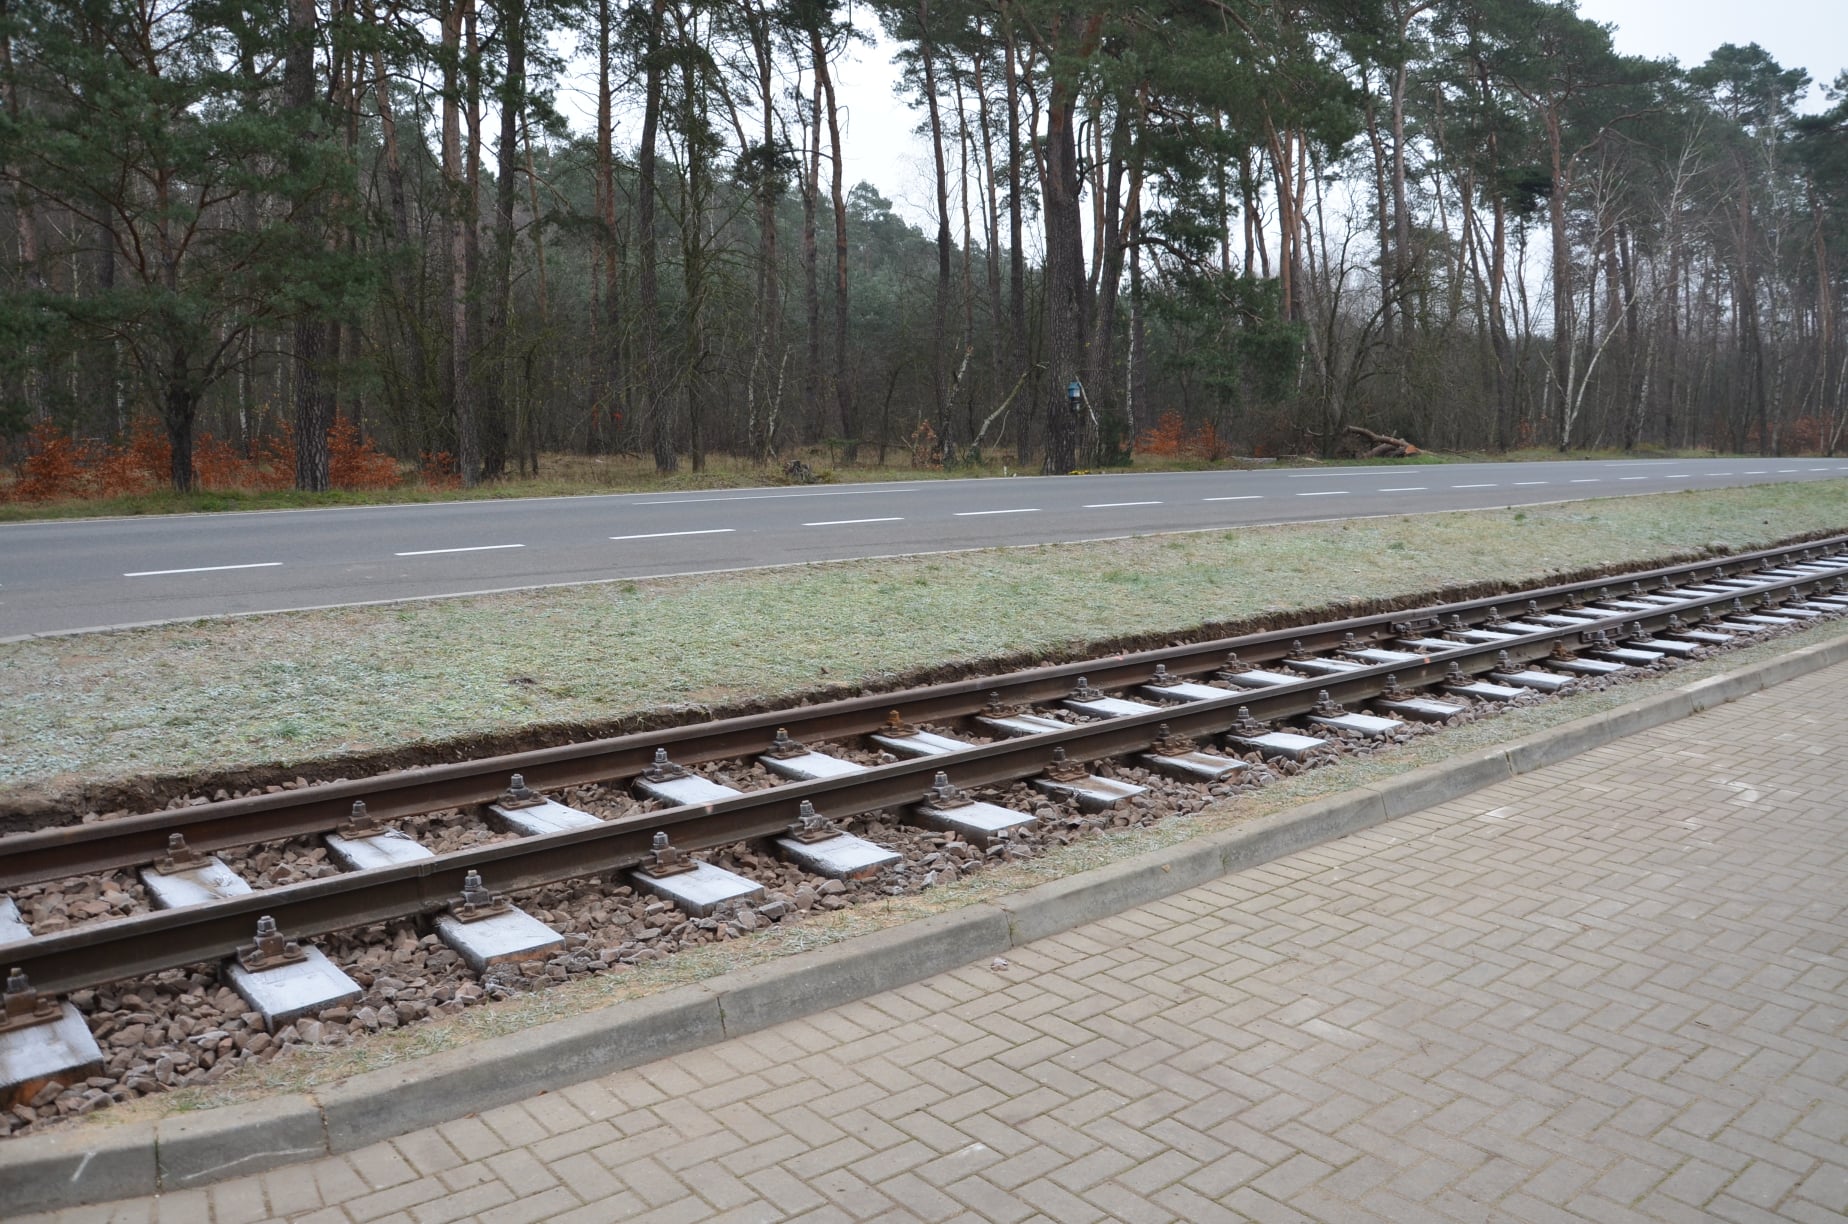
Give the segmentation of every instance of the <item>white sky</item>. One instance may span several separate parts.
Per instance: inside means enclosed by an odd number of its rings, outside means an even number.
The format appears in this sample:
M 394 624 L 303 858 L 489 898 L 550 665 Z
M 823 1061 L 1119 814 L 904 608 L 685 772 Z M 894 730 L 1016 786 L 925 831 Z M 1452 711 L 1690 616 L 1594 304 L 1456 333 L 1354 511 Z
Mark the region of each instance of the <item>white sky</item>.
M 1579 0 L 1579 10 L 1582 16 L 1615 26 L 1614 43 L 1621 53 L 1654 57 L 1672 56 L 1688 68 L 1703 62 L 1719 45 L 1759 43 L 1782 67 L 1804 67 L 1816 83 L 1827 85 L 1848 66 L 1848 4 L 1840 0 Z M 1821 90 L 1813 88 L 1810 106 L 1822 105 Z
M 1820 109 L 1824 104 L 1821 88 L 1848 67 L 1848 0 L 1579 0 L 1579 11 L 1585 17 L 1616 26 L 1613 39 L 1620 53 L 1675 58 L 1685 66 L 1700 64 L 1722 43 L 1760 43 L 1783 67 L 1805 67 L 1814 82 L 1807 109 Z M 895 202 L 895 211 L 921 225 L 934 215 L 926 144 L 911 131 L 921 118 L 892 95 L 899 71 L 890 63 L 888 46 L 858 47 L 838 71 L 838 84 L 847 112 L 845 134 L 849 183 L 866 180 Z M 855 16 L 871 16 L 863 8 Z

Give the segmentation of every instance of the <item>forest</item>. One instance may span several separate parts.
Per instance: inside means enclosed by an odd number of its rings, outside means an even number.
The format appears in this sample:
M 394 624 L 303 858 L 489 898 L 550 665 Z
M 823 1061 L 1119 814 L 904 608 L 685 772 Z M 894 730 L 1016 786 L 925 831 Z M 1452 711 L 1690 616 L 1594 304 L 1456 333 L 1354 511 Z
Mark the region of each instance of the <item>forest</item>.
M 441 0 L 0 0 L 0 457 L 16 468 L 49 439 L 156 440 L 174 490 L 210 483 L 201 455 L 266 456 L 300 490 L 327 489 L 355 446 L 472 485 L 536 471 L 545 455 L 636 455 L 658 472 L 700 471 L 717 455 L 770 466 L 817 447 L 838 464 L 1009 465 L 1054 473 L 1129 462 L 1138 447 L 1199 457 L 1341 453 L 1351 425 L 1443 450 L 1694 449 L 1836 453 L 1848 423 L 1848 345 L 1840 334 L 1848 231 L 1848 72 L 1806 111 L 1811 80 L 1754 45 L 1722 45 L 1698 66 L 1625 56 L 1566 0 Z M 844 156 L 838 66 L 875 36 L 897 51 L 900 91 L 928 153 L 929 223 L 913 225 Z

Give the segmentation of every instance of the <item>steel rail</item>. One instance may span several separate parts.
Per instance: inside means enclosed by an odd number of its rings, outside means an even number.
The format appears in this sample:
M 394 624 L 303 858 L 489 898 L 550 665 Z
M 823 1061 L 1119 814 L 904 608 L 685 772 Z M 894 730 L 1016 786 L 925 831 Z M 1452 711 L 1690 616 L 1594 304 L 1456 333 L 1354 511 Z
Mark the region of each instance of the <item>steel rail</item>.
M 992 691 L 1009 704 L 1034 704 L 1066 695 L 1079 675 L 1105 689 L 1143 682 L 1158 663 L 1180 678 L 1213 671 L 1230 650 L 1257 664 L 1281 660 L 1297 640 L 1310 652 L 1334 649 L 1348 634 L 1376 640 L 1394 635 L 1394 624 L 1437 617 L 1477 618 L 1492 608 L 1533 600 L 1545 612 L 1615 583 L 1642 584 L 1653 591 L 1715 568 L 1774 567 L 1777 562 L 1848 545 L 1848 534 L 1695 564 L 1691 563 L 1438 605 L 1275 630 L 854 698 L 423 768 L 0 838 L 0 889 L 151 862 L 166 850 L 169 836 L 179 832 L 193 849 L 204 852 L 329 832 L 349 818 L 355 800 L 363 800 L 373 818 L 385 821 L 493 801 L 516 772 L 538 790 L 633 778 L 648 767 L 657 748 L 670 748 L 678 763 L 695 764 L 759 753 L 781 727 L 798 740 L 831 740 L 867 734 L 895 707 L 911 721 L 953 721 L 977 712 Z
M 1666 627 L 1673 616 L 1734 599 L 1730 594 L 1702 596 L 1648 613 L 1613 611 L 1605 617 L 1489 643 L 1462 643 L 1417 662 L 1384 664 L 1196 701 L 926 758 L 903 761 L 836 778 L 774 786 L 717 802 L 634 814 L 595 826 L 468 849 L 394 867 L 362 871 L 246 894 L 225 901 L 135 915 L 0 945 L 0 965 L 23 968 L 40 991 L 59 992 L 230 955 L 251 940 L 258 916 L 272 916 L 286 935 L 298 939 L 439 910 L 459 895 L 466 872 L 476 869 L 491 888 L 506 892 L 631 868 L 645 860 L 655 832 L 667 832 L 676 847 L 695 850 L 774 836 L 787 830 L 805 800 L 826 816 L 839 818 L 918 803 L 938 770 L 960 787 L 984 787 L 1021 780 L 1043 771 L 1059 750 L 1081 763 L 1146 750 L 1163 732 L 1204 739 L 1228 730 L 1240 706 L 1267 723 L 1307 713 L 1323 690 L 1338 704 L 1356 703 L 1380 694 L 1390 674 L 1408 689 L 1440 683 L 1453 663 L 1469 675 L 1496 669 L 1504 652 L 1513 664 L 1547 657 L 1556 642 L 1582 641 L 1640 624 L 1646 633 Z M 1817 576 L 1801 575 L 1766 584 L 1767 592 L 1809 585 Z

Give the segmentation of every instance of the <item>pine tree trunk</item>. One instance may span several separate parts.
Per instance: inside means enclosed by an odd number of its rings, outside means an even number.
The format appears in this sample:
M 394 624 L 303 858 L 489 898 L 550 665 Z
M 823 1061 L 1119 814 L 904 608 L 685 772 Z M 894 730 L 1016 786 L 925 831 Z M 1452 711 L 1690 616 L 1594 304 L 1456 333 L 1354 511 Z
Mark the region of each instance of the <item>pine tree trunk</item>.
M 635 209 L 638 241 L 638 315 L 641 327 L 644 408 L 644 424 L 657 472 L 664 475 L 678 470 L 673 427 L 662 373 L 659 346 L 658 238 L 655 229 L 658 186 L 657 150 L 664 80 L 660 53 L 665 0 L 649 0 L 644 46 L 645 84 L 643 125 L 637 153 L 638 201 Z
M 846 444 L 844 458 L 851 463 L 857 456 L 857 424 L 849 372 L 848 323 L 849 319 L 848 242 L 844 192 L 845 159 L 836 93 L 825 51 L 817 40 L 814 46 L 817 80 L 823 99 L 831 153 L 830 191 L 834 220 L 835 269 L 834 286 L 834 367 L 833 376 L 837 416 Z
M 1024 375 L 1030 379 L 1024 240 L 1024 211 L 1021 163 L 1025 152 L 1021 136 L 1021 108 L 1016 43 L 1010 23 L 1005 30 L 1005 64 L 1007 92 L 1008 157 L 1009 291 L 1011 358 L 1016 377 Z M 1021 413 L 1017 460 L 1024 468 L 1030 453 L 1031 435 L 1030 424 L 1034 415 L 1030 410 Z M 1027 403 L 1032 403 L 1032 387 Z
M 773 418 L 767 404 L 760 426 L 757 409 L 760 394 L 768 401 L 769 371 L 781 349 L 781 285 L 776 202 L 781 188 L 777 169 L 769 162 L 777 143 L 775 100 L 776 82 L 771 14 L 763 7 L 753 10 L 752 41 L 761 114 L 760 144 L 765 160 L 760 172 L 758 200 L 758 225 L 757 326 L 755 330 L 749 389 L 751 410 L 745 439 L 753 459 L 761 463 L 767 457 L 769 423 Z
M 296 449 L 295 487 L 307 491 L 321 491 L 330 487 L 329 431 L 333 422 L 331 396 L 324 382 L 322 366 L 327 355 L 327 324 L 312 315 L 312 307 L 295 319 L 293 340 L 294 380 L 294 418 Z M 312 114 L 314 102 L 314 63 L 317 17 L 316 0 L 289 0 L 290 39 L 285 58 L 285 104 L 300 126 L 290 155 L 300 173 L 304 161 L 313 156 L 312 145 L 325 136 Z M 304 247 L 322 244 L 319 201 L 312 195 L 297 205 L 294 224 Z
M 593 329 L 601 325 L 604 336 L 600 349 L 600 371 L 605 378 L 587 429 L 587 447 L 594 455 L 604 450 L 606 440 L 601 431 L 604 420 L 614 426 L 622 379 L 621 349 L 625 339 L 622 329 L 620 269 L 616 222 L 613 135 L 613 91 L 611 75 L 611 31 L 614 18 L 610 0 L 598 0 L 598 80 L 597 140 L 598 265 L 601 271 L 602 307 L 593 323 Z
M 501 32 L 505 48 L 505 71 L 499 93 L 500 129 L 497 157 L 496 207 L 494 242 L 493 316 L 488 329 L 487 369 L 483 378 L 484 478 L 496 478 L 505 472 L 508 456 L 507 387 L 510 377 L 514 227 L 514 211 L 520 158 L 519 139 L 520 119 L 525 104 L 526 22 L 525 0 L 500 0 Z
M 191 378 L 191 354 L 183 344 L 175 344 L 170 350 L 162 412 L 170 453 L 170 478 L 175 492 L 188 493 L 194 489 L 196 480 L 193 458 L 195 425 L 200 395 Z
M 470 353 L 467 305 L 469 296 L 469 235 L 473 228 L 461 136 L 463 26 L 472 0 L 453 0 L 443 15 L 443 170 L 447 193 L 447 253 L 449 290 L 446 308 L 450 346 L 445 376 L 456 443 L 456 460 L 463 485 L 478 484 L 480 472 L 479 444 L 470 373 Z
M 481 175 L 483 164 L 483 63 L 478 34 L 479 0 L 469 0 L 464 26 L 465 138 L 465 207 L 467 222 L 464 230 L 466 271 L 465 324 L 469 357 L 468 371 L 476 423 L 479 464 L 478 479 L 499 474 L 505 456 L 505 425 L 492 356 L 486 353 L 482 259 Z M 494 469 L 489 472 L 489 456 L 494 455 Z
M 937 219 L 936 243 L 938 270 L 933 307 L 933 327 L 930 357 L 935 412 L 939 441 L 947 453 L 953 444 L 949 417 L 948 318 L 951 276 L 951 245 L 946 164 L 935 66 L 936 52 L 930 27 L 930 0 L 917 0 L 916 10 L 923 83 L 933 157 L 935 200 Z
M 981 60 L 978 56 L 974 65 L 974 86 L 977 102 L 985 204 L 984 212 L 985 286 L 989 304 L 992 332 L 990 339 L 991 368 L 995 395 L 1003 394 L 1008 382 L 1005 377 L 1004 347 L 1001 341 L 1001 331 L 1004 314 L 1001 286 L 999 232 L 999 205 L 994 154 L 993 119 L 985 86 Z
M 1077 82 L 1065 73 L 1054 75 L 1048 100 L 1042 202 L 1046 231 L 1047 334 L 1050 384 L 1044 393 L 1048 414 L 1045 472 L 1064 473 L 1077 469 L 1083 418 L 1082 398 L 1076 411 L 1068 400 L 1068 384 L 1081 382 L 1087 371 L 1085 279 L 1083 248 L 1081 186 L 1077 163 L 1076 131 Z M 1102 20 L 1094 15 L 1081 31 L 1075 18 L 1067 19 L 1058 33 L 1082 45 L 1092 44 Z
M 810 428 L 823 428 L 820 389 L 822 373 L 822 341 L 818 257 L 817 214 L 819 206 L 821 149 L 820 118 L 822 94 L 818 73 L 806 126 L 808 143 L 803 178 L 802 250 L 807 357 L 804 380 L 804 419 Z M 826 68 L 819 30 L 810 28 L 810 46 L 813 62 Z

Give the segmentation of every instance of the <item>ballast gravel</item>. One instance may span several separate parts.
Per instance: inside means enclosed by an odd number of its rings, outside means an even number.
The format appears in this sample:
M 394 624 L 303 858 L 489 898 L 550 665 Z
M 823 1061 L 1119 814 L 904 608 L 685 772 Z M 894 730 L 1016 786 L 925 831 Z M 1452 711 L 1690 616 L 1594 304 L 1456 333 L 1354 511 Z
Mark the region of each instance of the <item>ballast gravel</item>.
M 1243 756 L 1251 767 L 1218 784 L 1183 782 L 1121 760 L 1095 762 L 1092 772 L 1148 788 L 1109 811 L 1089 814 L 1020 782 L 971 792 L 978 798 L 1036 816 L 1036 823 L 986 845 L 909 825 L 885 810 L 840 822 L 843 828 L 898 852 L 902 860 L 869 879 L 846 881 L 816 877 L 749 842 L 705 853 L 710 862 L 765 886 L 762 900 L 723 905 L 710 917 L 694 918 L 615 875 L 587 877 L 512 894 L 513 903 L 565 935 L 566 948 L 543 960 L 496 967 L 477 977 L 454 952 L 410 920 L 327 935 L 317 945 L 366 992 L 355 1004 L 332 1007 L 271 1032 L 211 967 L 182 968 L 73 993 L 68 999 L 84 1014 L 104 1053 L 104 1072 L 72 1087 L 48 1086 L 28 1102 L 0 1113 L 0 1135 L 28 1133 L 58 1121 L 184 1086 L 215 1083 L 238 1068 L 304 1056 L 311 1049 L 360 1043 L 373 1033 L 420 1023 L 592 974 L 620 973 L 688 948 L 740 939 L 773 925 L 799 924 L 813 914 L 926 890 L 1111 829 L 1148 826 L 1338 761 L 1386 753 L 1410 740 L 1515 708 L 1563 699 L 1530 691 L 1508 703 L 1456 700 L 1466 708 L 1446 723 L 1403 723 L 1378 739 L 1308 727 L 1330 743 L 1299 761 Z M 22 888 L 12 894 L 30 928 L 43 933 L 146 911 L 149 898 L 131 872 L 114 871 Z M 300 838 L 219 853 L 225 862 L 259 890 L 338 873 L 321 844 Z M 470 810 L 445 810 L 400 821 L 399 827 L 438 854 L 512 838 Z M 569 788 L 559 799 L 607 820 L 662 808 L 614 785 Z M 749 792 L 783 781 L 751 760 L 692 766 L 690 772 Z M 890 754 L 848 743 L 814 743 L 809 747 L 869 766 L 892 760 Z M 1587 692 L 1640 679 L 1659 668 L 1579 680 L 1575 691 Z M 986 742 L 960 727 L 924 726 L 927 731 Z M 1057 710 L 1062 722 L 1084 720 Z M 169 806 L 206 802 L 197 796 Z

